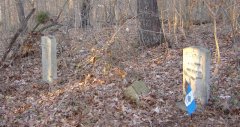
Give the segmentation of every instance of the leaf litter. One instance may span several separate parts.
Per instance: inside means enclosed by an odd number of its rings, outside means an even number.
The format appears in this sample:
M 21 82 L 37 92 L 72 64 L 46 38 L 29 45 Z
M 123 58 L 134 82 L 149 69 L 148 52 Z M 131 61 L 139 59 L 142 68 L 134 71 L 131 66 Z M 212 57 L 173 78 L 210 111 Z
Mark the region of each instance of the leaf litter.
M 123 28 L 115 37 L 111 45 L 105 49 L 107 41 L 111 38 L 115 28 L 104 28 L 100 30 L 89 30 L 82 32 L 71 30 L 68 38 L 64 38 L 61 32 L 56 33 L 56 37 L 62 49 L 58 54 L 58 79 L 50 84 L 41 81 L 41 60 L 39 52 L 31 56 L 19 59 L 11 66 L 1 70 L 0 81 L 1 86 L 0 91 L 0 126 L 106 126 L 237 126 L 240 122 L 240 96 L 239 92 L 240 88 L 239 71 L 236 65 L 236 59 L 234 51 L 231 46 L 231 33 L 228 26 L 222 27 L 223 30 L 219 31 L 219 39 L 221 55 L 221 61 L 219 73 L 211 76 L 211 95 L 209 103 L 202 112 L 197 112 L 191 117 L 177 107 L 176 102 L 182 100 L 182 49 L 189 46 L 200 45 L 209 49 L 212 53 L 212 73 L 215 67 L 215 46 L 213 34 L 211 29 L 212 23 L 199 26 L 193 26 L 189 31 L 185 38 L 180 30 L 176 33 L 177 41 L 172 35 L 167 33 L 166 37 L 172 45 L 172 48 L 167 49 L 164 44 L 153 48 L 138 48 L 136 29 L 129 27 Z M 140 97 L 140 102 L 138 105 L 130 101 L 123 96 L 123 90 L 136 80 L 141 80 L 145 82 L 150 89 L 150 94 Z

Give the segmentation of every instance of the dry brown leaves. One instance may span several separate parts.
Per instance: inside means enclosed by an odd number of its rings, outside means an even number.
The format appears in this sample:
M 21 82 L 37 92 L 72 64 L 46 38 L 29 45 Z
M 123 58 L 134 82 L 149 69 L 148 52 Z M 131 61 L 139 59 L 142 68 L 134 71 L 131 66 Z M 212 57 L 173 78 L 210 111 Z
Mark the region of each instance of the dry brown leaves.
M 126 32 L 124 27 L 116 36 L 113 44 L 108 53 L 101 49 L 113 33 L 114 29 L 106 29 L 94 31 L 78 32 L 70 32 L 67 40 L 61 37 L 61 33 L 57 34 L 58 41 L 63 49 L 59 56 L 60 60 L 58 73 L 59 79 L 51 84 L 47 84 L 41 81 L 41 75 L 40 54 L 35 54 L 26 58 L 20 59 L 16 64 L 1 71 L 0 80 L 0 126 L 237 126 L 240 122 L 240 96 L 239 92 L 240 88 L 239 72 L 236 68 L 236 64 L 233 51 L 231 47 L 231 42 L 228 38 L 230 31 L 228 26 L 222 27 L 219 31 L 220 48 L 222 58 L 219 73 L 211 77 L 212 81 L 210 85 L 212 90 L 210 102 L 203 112 L 196 112 L 192 118 L 176 107 L 176 101 L 182 100 L 182 48 L 194 45 L 201 45 L 206 47 L 212 51 L 213 71 L 215 64 L 215 48 L 213 35 L 211 31 L 211 24 L 199 26 L 193 26 L 185 40 L 181 31 L 176 35 L 179 40 L 174 40 L 168 32 L 167 36 L 172 43 L 174 48 L 168 50 L 168 52 L 161 46 L 149 49 L 136 49 L 134 44 L 136 41 L 136 30 L 128 26 L 130 32 Z M 149 95 L 141 97 L 139 106 L 129 101 L 123 97 L 122 90 L 135 80 L 143 80 L 152 91 Z M 225 33 L 220 31 L 229 31 Z

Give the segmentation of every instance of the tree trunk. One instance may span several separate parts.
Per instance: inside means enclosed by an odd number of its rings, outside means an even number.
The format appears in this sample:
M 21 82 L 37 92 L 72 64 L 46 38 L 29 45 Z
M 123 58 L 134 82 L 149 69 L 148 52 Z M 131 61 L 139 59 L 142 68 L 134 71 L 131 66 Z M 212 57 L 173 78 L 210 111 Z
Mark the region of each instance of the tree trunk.
M 7 20 L 6 25 L 7 23 L 7 28 L 8 30 L 12 28 L 10 27 L 13 25 L 12 22 L 11 14 L 12 16 L 11 11 L 10 5 L 11 7 L 11 1 L 9 0 L 7 0 L 6 4 L 7 16 Z
M 143 46 L 151 47 L 159 45 L 163 40 L 163 35 L 161 27 L 161 23 L 159 17 L 157 2 L 157 0 L 137 0 L 137 7 L 138 19 L 140 23 L 140 27 L 139 31 L 141 42 Z
M 89 0 L 85 0 L 82 5 L 81 12 L 81 14 L 82 24 L 81 24 L 83 29 L 88 28 L 86 27 L 90 26 L 90 1 Z
M 7 31 L 7 13 L 6 9 L 7 11 L 6 6 L 6 1 L 4 0 L 3 5 L 3 26 L 4 24 L 3 28 L 4 26 L 3 30 L 6 31 Z
M 115 12 L 114 14 L 115 9 L 114 11 L 115 6 L 114 8 L 116 2 L 114 1 L 109 1 L 108 3 L 109 11 L 108 9 L 109 13 L 107 17 L 107 23 L 111 25 L 113 25 L 115 17 Z
M 25 32 L 26 29 L 25 16 L 23 4 L 23 0 L 15 0 L 18 14 L 18 16 L 21 26 L 20 27 L 24 29 L 23 31 Z

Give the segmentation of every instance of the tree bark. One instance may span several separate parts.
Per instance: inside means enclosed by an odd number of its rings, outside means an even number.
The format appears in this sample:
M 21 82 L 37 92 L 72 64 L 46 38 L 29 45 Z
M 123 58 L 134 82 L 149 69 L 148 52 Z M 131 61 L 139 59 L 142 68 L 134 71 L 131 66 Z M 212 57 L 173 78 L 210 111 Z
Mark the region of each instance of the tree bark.
M 6 18 L 7 20 L 6 8 L 6 4 L 5 0 L 3 2 L 3 26 L 4 24 L 3 28 L 4 26 L 3 30 L 6 31 L 7 31 L 7 25 L 6 20 L 7 22 Z
M 82 5 L 81 12 L 81 20 L 82 18 L 81 24 L 83 29 L 88 28 L 86 27 L 90 26 L 90 1 L 89 0 L 85 0 Z
M 161 23 L 159 17 L 157 2 L 157 0 L 137 0 L 137 7 L 138 19 L 140 23 L 140 27 L 139 32 L 142 45 L 147 47 L 151 47 L 159 45 L 163 40 L 163 35 L 161 27 Z
M 27 29 L 25 21 L 25 14 L 23 4 L 23 0 L 15 0 L 18 14 L 18 16 L 21 26 L 19 27 L 23 28 L 23 32 L 21 33 L 25 33 L 25 32 Z

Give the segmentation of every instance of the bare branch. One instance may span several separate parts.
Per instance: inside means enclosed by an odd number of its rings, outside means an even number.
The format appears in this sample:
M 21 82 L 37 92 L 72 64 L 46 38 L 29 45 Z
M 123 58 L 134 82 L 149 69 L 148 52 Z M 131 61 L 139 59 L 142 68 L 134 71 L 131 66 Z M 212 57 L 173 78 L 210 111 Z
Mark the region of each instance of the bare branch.
M 7 56 L 11 50 L 13 45 L 16 41 L 19 36 L 23 31 L 24 30 L 23 26 L 22 26 L 21 26 L 14 35 L 12 39 L 11 40 L 6 52 L 4 54 L 0 63 L 0 66 L 2 62 L 3 63 L 7 57 Z M 25 20 L 25 23 L 23 24 L 27 24 L 28 21 L 35 11 L 37 9 L 33 8 L 29 14 L 27 16 Z M 26 25 L 25 25 L 24 26 L 28 26 Z

